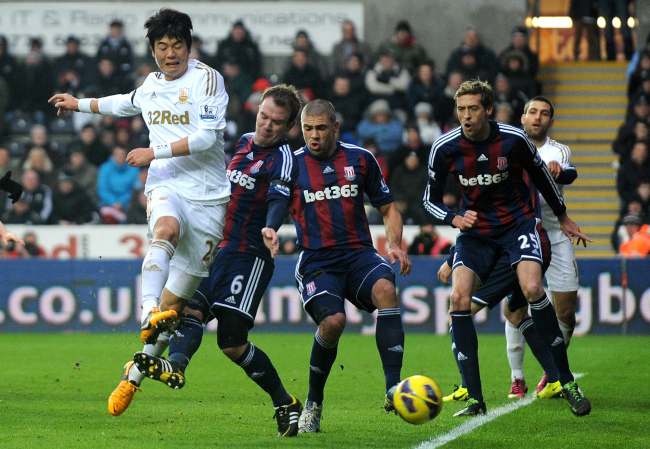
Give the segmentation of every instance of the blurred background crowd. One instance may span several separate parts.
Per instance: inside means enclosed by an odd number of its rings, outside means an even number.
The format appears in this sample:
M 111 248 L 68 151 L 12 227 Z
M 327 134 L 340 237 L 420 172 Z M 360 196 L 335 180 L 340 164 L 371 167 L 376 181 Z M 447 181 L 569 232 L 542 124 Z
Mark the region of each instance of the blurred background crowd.
M 392 38 L 373 49 L 358 36 L 354 22 L 344 21 L 330 56 L 319 54 L 306 29 L 297 32 L 282 72 L 264 73 L 264 56 L 243 22 L 235 22 L 227 37 L 218 43 L 216 54 L 205 53 L 200 36 L 194 35 L 191 57 L 213 66 L 223 74 L 230 100 L 227 112 L 226 153 L 231 156 L 239 135 L 253 130 L 262 92 L 267 87 L 282 82 L 297 86 L 305 102 L 321 97 L 332 102 L 339 115 L 340 139 L 366 148 L 374 153 L 406 224 L 419 225 L 427 232 L 435 223 L 422 207 L 422 194 L 428 178 L 427 161 L 433 140 L 458 124 L 453 95 L 463 81 L 478 78 L 489 81 L 495 89 L 496 103 L 493 119 L 519 126 L 525 103 L 534 95 L 543 94 L 543 87 L 537 79 L 540 58 L 530 48 L 528 28 L 523 26 L 504 31 L 511 36 L 507 48 L 491 49 L 482 42 L 480 30 L 469 27 L 456 48 L 450 48 L 446 61 L 434 61 L 417 39 L 408 20 L 395 22 Z M 44 53 L 39 38 L 30 39 L 30 53 L 22 59 L 9 54 L 6 38 L 0 34 L 0 177 L 11 169 L 13 178 L 22 183 L 25 194 L 13 205 L 0 193 L 0 219 L 6 224 L 146 224 L 146 199 L 143 190 L 148 170 L 130 167 L 125 160 L 130 149 L 149 146 L 147 126 L 140 117 L 122 119 L 86 114 L 75 114 L 57 117 L 55 109 L 46 102 L 54 93 L 67 92 L 79 98 L 127 93 L 138 87 L 149 73 L 158 71 L 152 56 L 136 57 L 123 33 L 123 22 L 112 21 L 106 36 L 93 55 L 81 53 L 79 39 L 71 34 L 65 42 L 65 54 L 55 58 Z M 642 226 L 649 220 L 650 188 L 650 164 L 648 154 L 650 119 L 650 36 L 637 52 L 626 44 L 625 57 L 629 62 L 629 108 L 612 149 L 619 157 L 618 187 L 622 206 L 619 224 L 624 229 L 624 218 Z M 450 182 L 444 200 L 452 209 L 459 209 L 460 195 L 455 182 Z M 287 137 L 294 151 L 304 144 L 299 122 Z M 381 224 L 381 217 L 369 210 L 372 224 Z M 413 248 L 428 248 L 424 253 L 432 252 L 424 241 Z M 291 240 L 287 242 L 285 252 L 294 252 Z M 600 59 L 598 52 L 589 52 L 593 59 Z

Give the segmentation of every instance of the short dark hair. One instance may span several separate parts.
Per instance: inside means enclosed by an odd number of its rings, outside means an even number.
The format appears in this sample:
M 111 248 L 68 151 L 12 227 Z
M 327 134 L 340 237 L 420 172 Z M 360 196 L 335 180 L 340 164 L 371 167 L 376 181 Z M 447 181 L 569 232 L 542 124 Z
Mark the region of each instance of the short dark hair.
M 545 103 L 549 105 L 550 109 L 550 118 L 554 118 L 554 107 L 551 101 L 546 97 L 541 95 L 539 95 L 532 97 L 525 105 L 524 110 L 524 114 L 526 114 L 532 103 L 532 102 L 536 101 L 540 101 Z
M 300 94 L 297 88 L 294 85 L 280 84 L 268 88 L 264 90 L 260 103 L 269 97 L 273 99 L 276 105 L 283 108 L 287 108 L 289 111 L 289 118 L 288 122 L 290 123 L 295 121 L 301 106 Z
M 171 8 L 162 8 L 148 18 L 144 25 L 147 32 L 146 38 L 148 39 L 150 48 L 153 52 L 155 46 L 155 42 L 165 37 L 174 38 L 185 42 L 188 49 L 191 49 L 192 41 L 192 35 L 193 25 L 190 17 L 186 14 Z
M 302 115 L 303 117 L 308 116 L 326 116 L 329 122 L 333 124 L 337 121 L 336 116 L 336 112 L 334 107 L 329 101 L 321 99 L 316 99 L 311 101 L 303 108 Z
M 481 95 L 480 104 L 486 109 L 494 105 L 494 93 L 492 88 L 488 82 L 479 80 L 477 79 L 463 82 L 457 91 L 454 98 L 456 101 L 458 97 L 465 95 Z

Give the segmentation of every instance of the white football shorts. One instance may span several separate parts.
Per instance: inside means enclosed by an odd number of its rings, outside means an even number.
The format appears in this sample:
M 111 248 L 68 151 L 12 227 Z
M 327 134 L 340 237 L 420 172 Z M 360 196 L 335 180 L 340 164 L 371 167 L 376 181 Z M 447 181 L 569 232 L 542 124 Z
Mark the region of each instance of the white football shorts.
M 575 259 L 575 254 L 573 246 L 567 236 L 560 230 L 547 231 L 551 242 L 552 254 L 550 265 L 545 274 L 549 290 L 552 292 L 564 292 L 577 291 L 579 288 L 579 281 L 578 268 Z
M 194 276 L 205 277 L 209 275 L 209 270 L 216 254 L 218 245 L 223 238 L 223 232 L 227 203 L 227 199 L 217 203 L 212 203 L 189 201 L 177 195 L 172 187 L 156 187 L 148 193 L 147 214 L 149 222 L 148 231 L 148 238 L 152 240 L 154 226 L 158 219 L 165 216 L 175 217 L 180 222 L 180 231 L 179 242 L 169 265 Z

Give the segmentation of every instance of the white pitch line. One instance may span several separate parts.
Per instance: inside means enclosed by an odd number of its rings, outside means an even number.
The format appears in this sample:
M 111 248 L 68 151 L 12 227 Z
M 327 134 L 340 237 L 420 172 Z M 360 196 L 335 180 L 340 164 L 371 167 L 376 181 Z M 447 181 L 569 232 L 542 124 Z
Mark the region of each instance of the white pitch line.
M 529 405 L 533 402 L 535 395 L 534 393 L 521 399 L 490 411 L 485 415 L 479 415 L 468 420 L 459 426 L 444 434 L 422 443 L 414 447 L 414 449 L 436 449 L 462 436 L 470 433 L 479 427 L 501 416 L 514 411 L 524 406 Z M 573 375 L 576 380 L 582 377 L 587 373 L 577 373 Z

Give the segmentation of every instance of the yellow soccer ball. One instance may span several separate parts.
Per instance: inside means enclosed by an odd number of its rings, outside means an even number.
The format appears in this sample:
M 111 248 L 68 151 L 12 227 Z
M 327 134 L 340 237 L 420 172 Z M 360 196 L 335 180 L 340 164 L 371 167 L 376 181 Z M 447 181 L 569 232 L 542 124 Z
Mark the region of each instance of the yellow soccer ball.
M 436 382 L 426 376 L 418 375 L 414 375 L 403 380 L 397 386 L 393 398 L 394 406 L 398 415 L 407 422 L 413 424 L 423 424 L 432 420 L 440 413 L 443 403 L 443 397 L 440 389 Z

